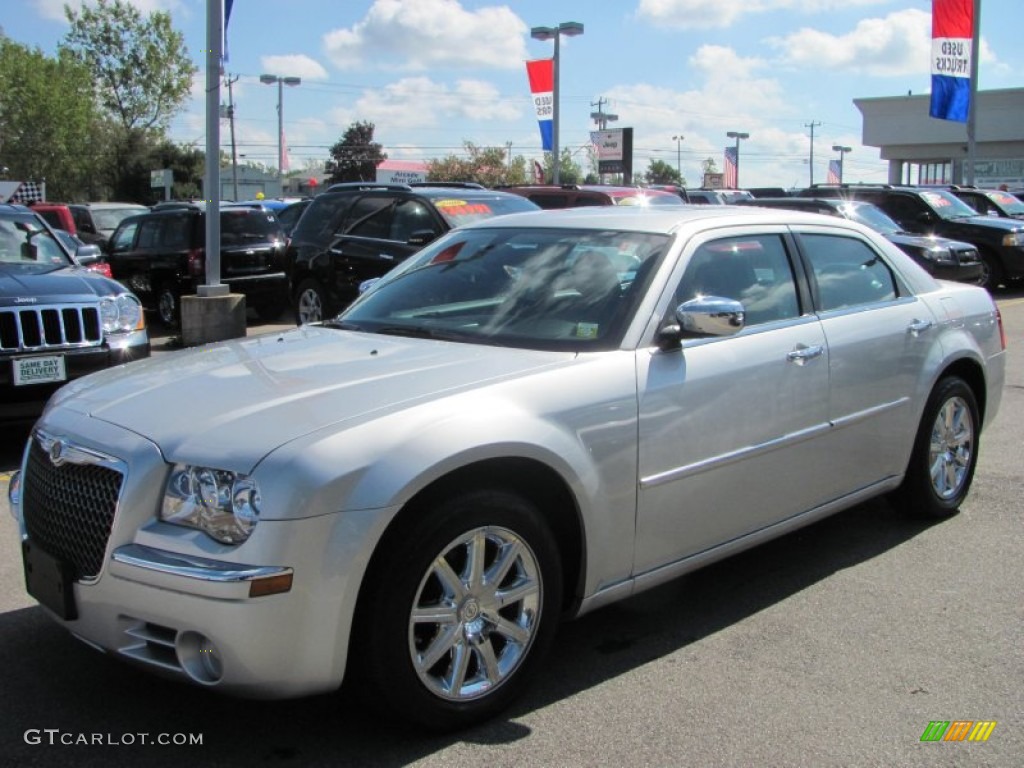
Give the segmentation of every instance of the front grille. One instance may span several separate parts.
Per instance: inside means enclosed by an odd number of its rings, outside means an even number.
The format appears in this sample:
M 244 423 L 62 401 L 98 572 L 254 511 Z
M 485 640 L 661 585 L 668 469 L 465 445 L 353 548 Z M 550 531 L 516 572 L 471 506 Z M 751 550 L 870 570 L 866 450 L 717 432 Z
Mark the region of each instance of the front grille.
M 7 308 L 0 309 L 0 351 L 9 352 L 40 351 L 79 347 L 96 346 L 102 343 L 102 331 L 98 307 L 94 305 L 74 305 L 70 306 L 42 306 Z
M 73 458 L 55 463 L 37 435 L 31 442 L 23 483 L 23 518 L 29 540 L 53 556 L 71 565 L 75 580 L 93 578 L 100 572 L 115 513 L 123 477 L 122 472 L 93 462 L 77 463 Z

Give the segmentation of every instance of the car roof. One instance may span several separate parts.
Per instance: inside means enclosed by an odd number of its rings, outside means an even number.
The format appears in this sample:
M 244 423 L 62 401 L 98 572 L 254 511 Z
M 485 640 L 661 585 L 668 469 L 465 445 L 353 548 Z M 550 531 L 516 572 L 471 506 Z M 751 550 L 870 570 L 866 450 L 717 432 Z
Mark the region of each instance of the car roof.
M 465 225 L 466 229 L 509 226 L 534 228 L 599 229 L 671 234 L 686 227 L 704 230 L 708 225 L 781 224 L 821 223 L 827 220 L 831 226 L 848 228 L 863 232 L 872 231 L 852 221 L 809 212 L 777 209 L 758 209 L 752 206 L 681 206 L 634 207 L 627 206 L 591 207 L 530 211 L 504 215 Z

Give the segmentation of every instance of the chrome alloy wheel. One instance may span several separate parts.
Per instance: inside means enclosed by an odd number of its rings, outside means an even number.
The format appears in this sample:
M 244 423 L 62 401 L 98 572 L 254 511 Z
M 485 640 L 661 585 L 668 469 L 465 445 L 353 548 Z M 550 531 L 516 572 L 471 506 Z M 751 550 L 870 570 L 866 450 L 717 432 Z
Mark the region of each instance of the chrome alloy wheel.
M 971 411 L 965 400 L 959 397 L 952 397 L 942 405 L 933 424 L 929 448 L 929 465 L 933 491 L 942 499 L 954 498 L 961 490 L 971 466 L 975 444 L 974 424 Z
M 492 691 L 510 677 L 527 655 L 539 623 L 543 586 L 538 561 L 527 543 L 506 528 L 488 526 L 471 530 L 451 542 L 431 564 L 419 585 L 409 619 L 408 642 L 413 665 L 420 680 L 432 693 L 446 700 L 456 702 L 472 700 Z
M 323 320 L 323 308 L 320 293 L 314 288 L 308 288 L 302 291 L 298 298 L 298 316 L 301 324 L 317 322 Z

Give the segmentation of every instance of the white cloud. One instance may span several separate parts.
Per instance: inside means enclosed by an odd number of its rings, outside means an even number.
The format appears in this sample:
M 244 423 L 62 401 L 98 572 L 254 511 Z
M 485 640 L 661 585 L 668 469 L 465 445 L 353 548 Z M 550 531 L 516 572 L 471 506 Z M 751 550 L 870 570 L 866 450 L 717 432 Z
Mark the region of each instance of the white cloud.
M 821 13 L 838 9 L 881 4 L 890 0 L 639 0 L 638 15 L 658 24 L 690 29 L 728 27 L 745 15 L 778 11 Z
M 931 14 L 922 10 L 909 9 L 892 13 L 884 18 L 864 19 L 846 35 L 834 35 L 805 27 L 783 38 L 772 38 L 766 42 L 783 51 L 782 60 L 794 66 L 812 66 L 819 69 L 836 70 L 880 76 L 891 76 L 920 73 L 930 60 L 931 39 Z
M 458 0 L 375 0 L 363 20 L 346 29 L 333 30 L 323 36 L 325 50 L 332 62 L 340 69 L 371 68 L 420 71 L 430 68 L 449 67 L 467 71 L 482 67 L 518 68 L 526 57 L 525 36 L 528 27 L 506 6 L 485 7 L 474 11 L 465 10 Z
M 291 55 L 270 55 L 261 57 L 261 72 L 274 75 L 299 77 L 305 80 L 328 80 L 328 73 L 321 64 L 305 54 L 293 54 Z
M 514 121 L 522 117 L 522 100 L 513 101 L 502 99 L 498 91 L 492 84 L 477 80 L 458 80 L 453 88 L 424 77 L 402 79 L 383 88 L 366 92 L 345 115 L 353 113 L 380 126 L 385 124 L 389 130 L 434 126 L 447 118 L 479 121 L 494 120 Z

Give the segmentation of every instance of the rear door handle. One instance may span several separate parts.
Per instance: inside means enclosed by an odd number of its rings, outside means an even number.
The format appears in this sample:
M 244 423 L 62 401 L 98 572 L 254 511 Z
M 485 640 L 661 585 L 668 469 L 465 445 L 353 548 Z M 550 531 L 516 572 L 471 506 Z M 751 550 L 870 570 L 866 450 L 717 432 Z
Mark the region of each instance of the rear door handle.
M 824 352 L 824 347 L 821 345 L 808 346 L 799 343 L 796 348 L 787 354 L 787 360 L 795 363 L 799 365 L 803 365 L 810 360 L 821 356 Z
M 920 320 L 914 319 L 907 328 L 909 332 L 916 337 L 933 326 L 933 322 L 929 320 Z

